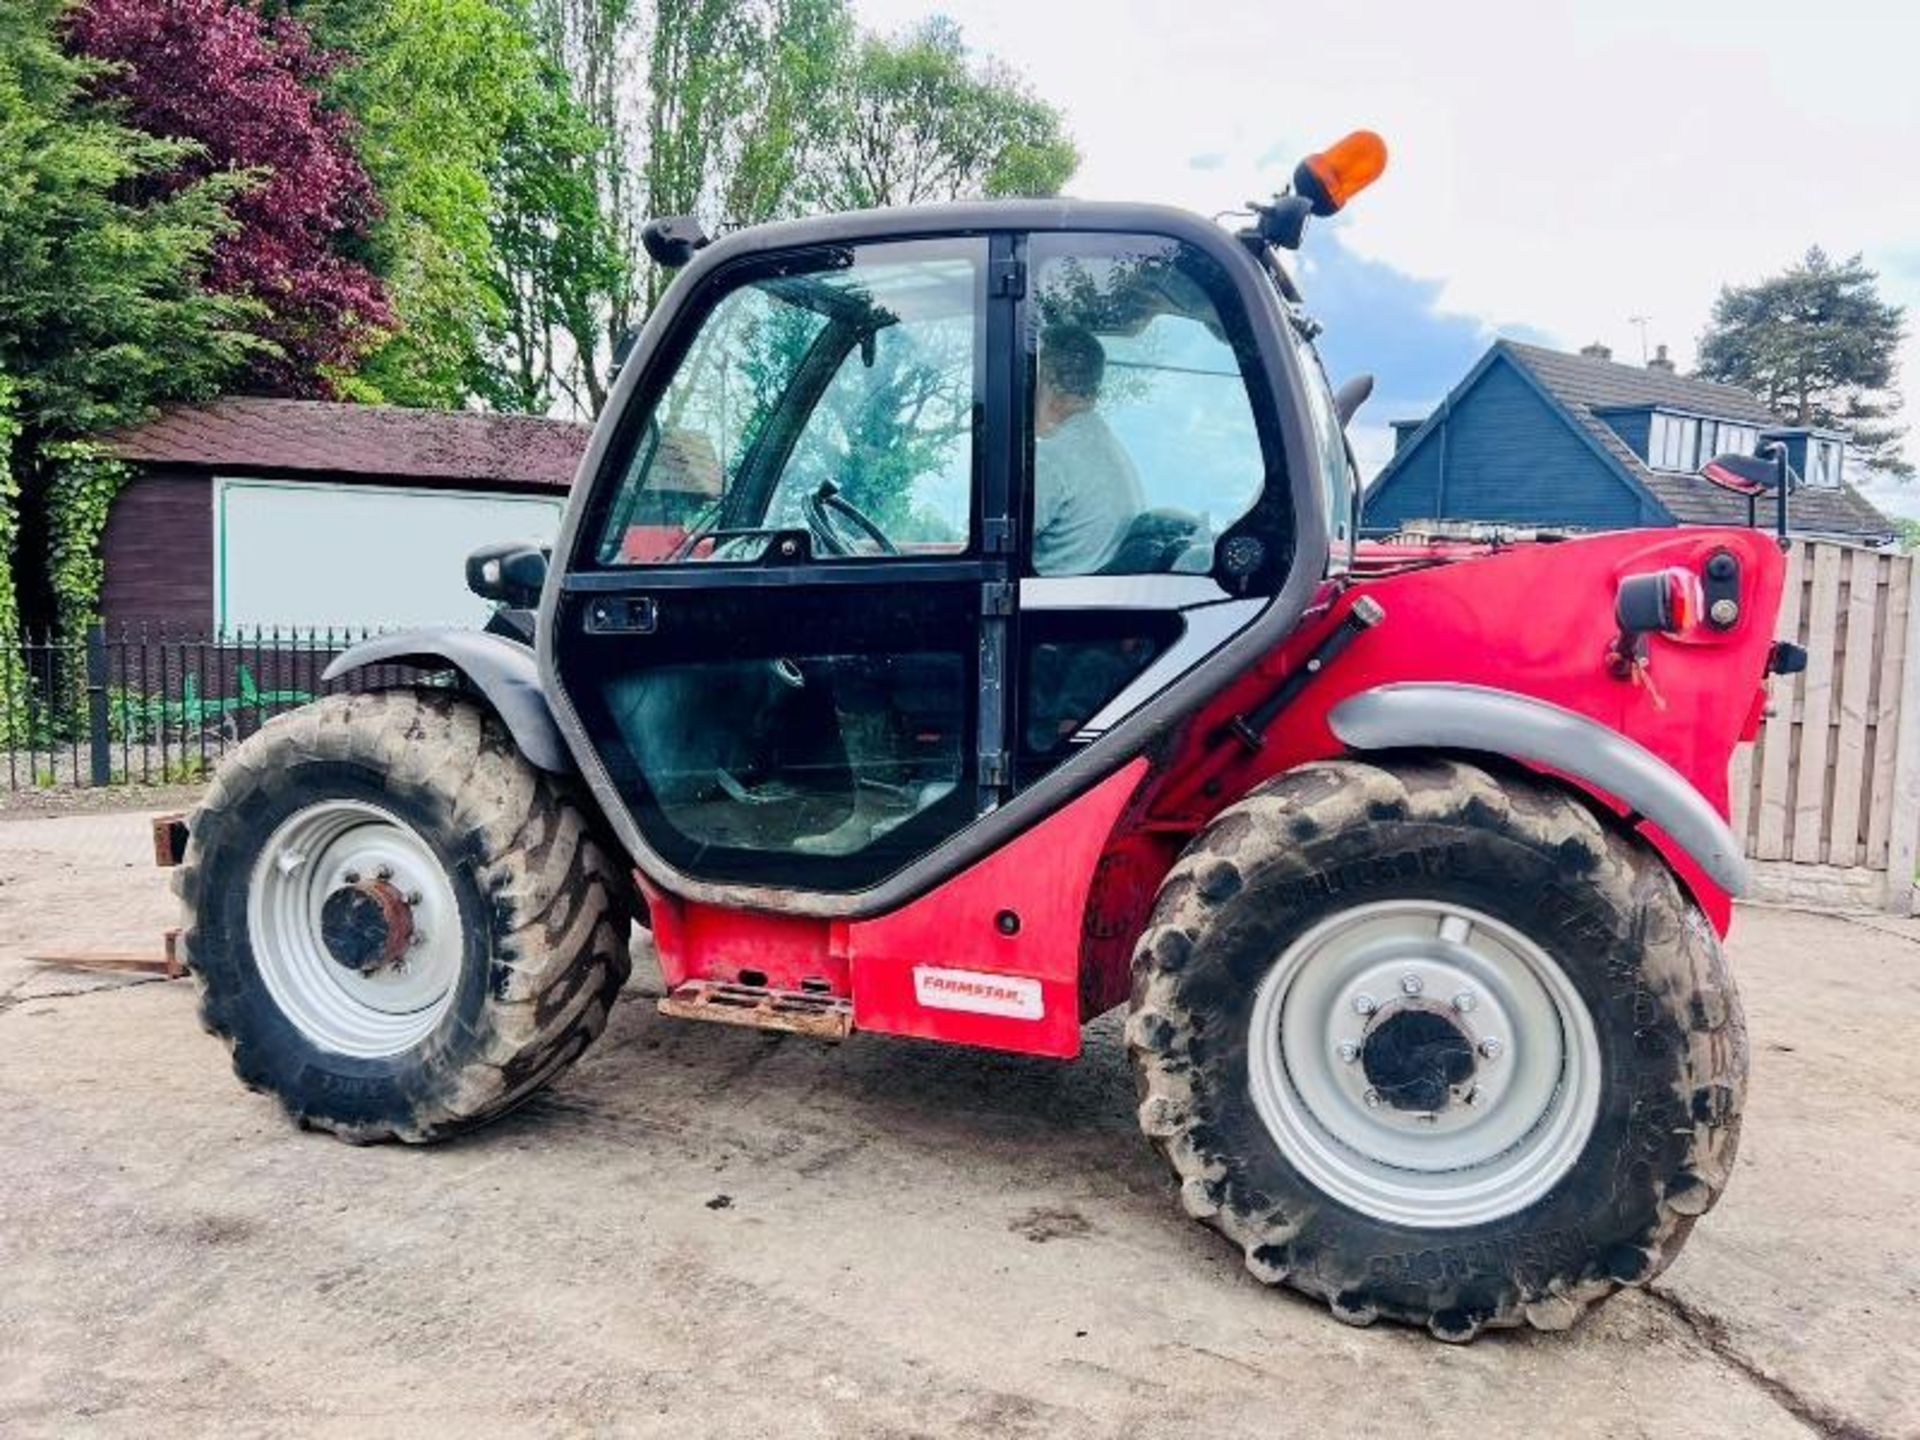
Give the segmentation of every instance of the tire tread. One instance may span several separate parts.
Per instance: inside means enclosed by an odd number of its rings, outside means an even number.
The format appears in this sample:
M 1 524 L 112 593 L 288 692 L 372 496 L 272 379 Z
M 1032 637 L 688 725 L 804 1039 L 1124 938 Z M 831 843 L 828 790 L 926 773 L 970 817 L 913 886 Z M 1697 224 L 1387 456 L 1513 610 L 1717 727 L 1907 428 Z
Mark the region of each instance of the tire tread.
M 579 1056 L 603 1030 L 612 1003 L 630 974 L 630 902 L 608 846 L 562 781 L 525 761 L 498 720 L 465 696 L 422 688 L 327 697 L 270 720 L 223 763 L 189 827 L 189 844 L 172 886 L 187 910 L 181 943 L 199 988 L 202 1025 L 227 1043 L 239 1078 L 251 1088 L 266 1088 L 263 1076 L 196 956 L 201 940 L 196 914 L 207 856 L 199 838 L 209 819 L 234 816 L 265 777 L 313 760 L 359 763 L 384 776 L 387 789 L 444 805 L 478 852 L 477 877 L 491 911 L 494 979 L 483 1002 L 478 1034 L 433 1092 L 404 1117 L 383 1125 L 341 1122 L 283 1094 L 280 1100 L 296 1121 L 358 1144 L 392 1138 L 413 1143 L 432 1141 L 490 1121 L 527 1098 Z
M 1241 1248 L 1249 1271 L 1262 1280 L 1316 1294 L 1343 1322 L 1369 1324 L 1381 1311 L 1358 1288 L 1323 1288 L 1285 1263 L 1286 1248 L 1301 1228 L 1291 1217 L 1236 1207 L 1223 1158 L 1210 1154 L 1193 1103 L 1194 1042 L 1205 1020 L 1184 1010 L 1178 978 L 1203 935 L 1246 881 L 1245 868 L 1264 849 L 1386 819 L 1445 821 L 1471 816 L 1475 823 L 1558 853 L 1564 865 L 1591 868 L 1591 881 L 1631 895 L 1645 938 L 1647 981 L 1680 993 L 1688 1024 L 1687 1070 L 1695 1099 L 1686 1157 L 1660 1185 L 1656 1220 L 1605 1275 L 1559 1276 L 1538 1294 L 1515 1293 L 1490 1314 L 1439 1310 L 1426 1317 L 1429 1330 L 1444 1341 L 1469 1340 L 1483 1328 L 1521 1326 L 1560 1331 L 1622 1285 L 1645 1285 L 1673 1261 L 1696 1220 L 1718 1200 L 1731 1174 L 1746 1080 L 1747 1051 L 1744 1018 L 1717 939 L 1663 862 L 1642 844 L 1613 830 L 1567 792 L 1445 756 L 1382 764 L 1341 760 L 1313 763 L 1269 781 L 1223 811 L 1190 845 L 1165 879 L 1151 918 L 1134 951 L 1132 997 L 1125 1034 L 1139 1092 L 1141 1129 L 1175 1174 L 1183 1208 Z

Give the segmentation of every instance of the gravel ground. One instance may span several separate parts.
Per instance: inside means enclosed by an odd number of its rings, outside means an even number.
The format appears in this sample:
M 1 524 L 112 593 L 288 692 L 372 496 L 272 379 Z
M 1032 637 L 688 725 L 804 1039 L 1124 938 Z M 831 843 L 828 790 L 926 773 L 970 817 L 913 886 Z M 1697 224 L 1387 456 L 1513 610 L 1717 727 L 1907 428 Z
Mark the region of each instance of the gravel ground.
M 16 819 L 125 812 L 133 808 L 154 813 L 190 811 L 205 791 L 204 783 L 183 784 L 116 784 L 104 787 L 76 786 L 0 788 L 0 818 Z
M 1653 1290 L 1622 1295 L 1569 1336 L 1498 1335 L 1458 1350 L 1394 1328 L 1346 1329 L 1312 1304 L 1257 1286 L 1225 1245 L 1180 1216 L 1169 1181 L 1133 1127 L 1131 1081 L 1114 1020 L 1091 1027 L 1085 1056 L 1071 1066 L 858 1037 L 841 1047 L 660 1019 L 636 986 L 589 1057 L 546 1095 L 486 1132 L 430 1150 L 355 1148 L 293 1130 L 231 1079 L 224 1053 L 196 1027 L 192 985 L 46 970 L 26 958 L 58 949 L 157 952 L 173 912 L 140 815 L 0 819 L 0 1435 L 493 1434 L 1158 1436 L 1395 1435 L 1920 1436 L 1920 1255 L 1906 1226 L 1920 1209 L 1920 924 L 1750 908 L 1732 942 L 1752 1024 L 1755 1075 L 1737 1176 L 1728 1196 Z

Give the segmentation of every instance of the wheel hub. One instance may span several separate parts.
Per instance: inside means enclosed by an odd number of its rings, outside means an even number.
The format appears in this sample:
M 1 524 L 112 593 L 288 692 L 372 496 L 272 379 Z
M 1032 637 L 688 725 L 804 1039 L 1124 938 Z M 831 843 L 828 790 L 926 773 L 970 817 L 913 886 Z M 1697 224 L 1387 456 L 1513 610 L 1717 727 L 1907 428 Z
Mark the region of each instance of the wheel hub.
M 337 1053 L 368 1058 L 391 1055 L 418 1043 L 434 1030 L 449 1007 L 464 965 L 463 915 L 447 863 L 421 833 L 388 809 L 345 798 L 317 801 L 288 817 L 268 840 L 252 874 L 248 898 L 248 932 L 254 964 L 282 1013 L 315 1044 Z
M 412 914 L 405 896 L 384 878 L 343 885 L 326 896 L 321 909 L 321 940 L 331 960 L 365 976 L 401 963 L 415 936 Z
M 1459 1100 L 1471 1100 L 1476 1064 L 1474 1043 L 1462 1028 L 1444 1015 L 1427 1007 L 1404 1007 L 1387 1014 L 1370 1027 L 1358 1058 L 1366 1079 L 1383 1103 L 1396 1111 L 1437 1114 Z
M 1353 907 L 1321 922 L 1288 946 L 1261 981 L 1249 1026 L 1249 1089 L 1262 1121 L 1289 1162 L 1327 1195 L 1364 1213 L 1416 1227 L 1471 1225 L 1522 1209 L 1557 1182 L 1576 1161 L 1597 1116 L 1601 1079 L 1597 1037 L 1584 1001 L 1558 963 L 1520 931 L 1483 913 L 1443 901 L 1406 898 Z

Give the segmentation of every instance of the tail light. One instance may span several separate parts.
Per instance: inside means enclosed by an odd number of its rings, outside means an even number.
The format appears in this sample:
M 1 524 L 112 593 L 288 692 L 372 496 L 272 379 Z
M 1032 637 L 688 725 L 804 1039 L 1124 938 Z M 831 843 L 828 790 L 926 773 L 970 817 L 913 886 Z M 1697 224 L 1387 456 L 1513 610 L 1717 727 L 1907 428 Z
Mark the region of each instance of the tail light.
M 1616 620 L 1624 634 L 1635 636 L 1657 633 L 1675 635 L 1684 633 L 1698 626 L 1706 615 L 1704 591 L 1699 577 L 1689 569 L 1671 567 L 1659 571 L 1625 576 L 1619 583 L 1616 595 Z

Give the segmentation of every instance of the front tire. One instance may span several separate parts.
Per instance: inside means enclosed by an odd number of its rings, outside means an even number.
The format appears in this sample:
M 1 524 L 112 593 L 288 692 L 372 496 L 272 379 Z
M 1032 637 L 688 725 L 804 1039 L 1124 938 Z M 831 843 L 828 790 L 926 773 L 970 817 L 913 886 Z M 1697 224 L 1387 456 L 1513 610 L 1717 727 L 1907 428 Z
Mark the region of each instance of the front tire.
M 1488 1325 L 1563 1328 L 1621 1284 L 1644 1284 L 1668 1265 L 1731 1173 L 1746 1075 L 1745 1024 L 1714 935 L 1656 854 L 1607 828 L 1571 796 L 1530 779 L 1500 778 L 1461 762 L 1320 763 L 1277 778 L 1218 816 L 1170 872 L 1136 954 L 1128 1042 L 1141 1092 L 1140 1122 L 1174 1169 L 1187 1210 L 1240 1245 L 1255 1276 L 1317 1297 L 1354 1324 L 1385 1316 L 1461 1341 Z
M 399 690 L 328 697 L 271 721 L 226 759 L 195 816 L 175 887 L 187 911 L 183 945 L 201 988 L 202 1023 L 230 1044 L 236 1073 L 249 1087 L 273 1093 L 296 1121 L 354 1142 L 434 1140 L 491 1120 L 526 1099 L 579 1056 L 598 1034 L 629 971 L 630 891 L 582 809 L 555 778 L 530 766 L 495 717 L 453 691 Z

